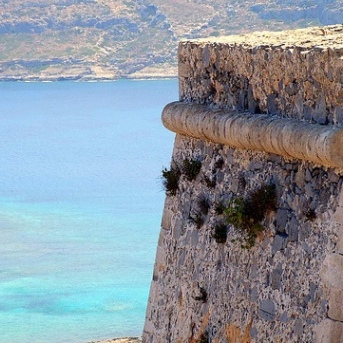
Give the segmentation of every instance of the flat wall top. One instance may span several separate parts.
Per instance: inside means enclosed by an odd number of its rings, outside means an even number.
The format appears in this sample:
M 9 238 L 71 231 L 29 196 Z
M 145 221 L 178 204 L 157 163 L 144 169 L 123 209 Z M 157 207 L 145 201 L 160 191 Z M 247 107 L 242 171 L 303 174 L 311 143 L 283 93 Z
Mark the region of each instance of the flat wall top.
M 322 27 L 314 27 L 303 29 L 274 32 L 264 31 L 247 34 L 218 37 L 212 37 L 190 41 L 192 42 L 196 42 L 200 44 L 206 43 L 229 44 L 240 44 L 249 47 L 262 46 L 260 45 L 281 47 L 285 48 L 290 47 L 319 48 L 326 48 L 330 47 L 336 49 L 343 49 L 343 25 L 334 25 Z

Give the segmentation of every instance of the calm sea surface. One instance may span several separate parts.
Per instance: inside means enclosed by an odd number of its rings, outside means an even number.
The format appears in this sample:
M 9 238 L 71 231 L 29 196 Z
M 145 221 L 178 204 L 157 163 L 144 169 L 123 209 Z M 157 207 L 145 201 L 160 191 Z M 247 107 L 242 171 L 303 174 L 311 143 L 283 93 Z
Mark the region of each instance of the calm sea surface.
M 149 81 L 122 81 L 104 83 L 81 83 L 69 82 L 47 83 L 0 83 L 0 343 L 54 343 L 63 342 L 74 343 L 130 335 L 140 335 L 142 331 L 164 200 L 160 177 L 162 166 L 169 166 L 174 135 L 162 127 L 160 116 L 163 105 L 178 99 L 177 80 Z

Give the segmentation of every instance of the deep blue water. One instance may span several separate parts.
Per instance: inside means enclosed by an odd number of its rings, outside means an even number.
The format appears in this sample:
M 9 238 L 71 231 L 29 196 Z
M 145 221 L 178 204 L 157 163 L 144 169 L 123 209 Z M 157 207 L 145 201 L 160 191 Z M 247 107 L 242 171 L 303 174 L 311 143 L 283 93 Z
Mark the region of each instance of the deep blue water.
M 141 81 L 122 80 L 108 83 L 81 83 L 69 82 L 47 83 L 0 83 L 0 343 L 80 342 L 130 335 L 140 335 L 142 331 L 164 200 L 160 177 L 162 167 L 169 165 L 174 135 L 162 127 L 160 116 L 163 106 L 178 98 L 177 80 Z

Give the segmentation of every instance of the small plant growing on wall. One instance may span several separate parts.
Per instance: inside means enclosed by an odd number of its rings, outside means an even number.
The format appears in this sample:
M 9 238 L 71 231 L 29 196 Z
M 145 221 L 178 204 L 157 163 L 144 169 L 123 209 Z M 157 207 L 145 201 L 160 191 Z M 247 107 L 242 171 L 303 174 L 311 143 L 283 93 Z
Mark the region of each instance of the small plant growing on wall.
M 203 225 L 205 221 L 205 219 L 201 212 L 196 212 L 190 217 L 194 224 L 196 225 L 197 229 L 200 229 Z
M 178 167 L 173 167 L 173 165 L 169 171 L 166 167 L 162 171 L 163 185 L 167 195 L 175 195 L 178 189 L 179 178 L 180 178 L 181 173 Z
M 215 162 L 214 167 L 217 169 L 222 169 L 222 168 L 224 165 L 224 160 L 221 158 L 220 158 Z
M 191 181 L 192 181 L 196 178 L 200 171 L 202 164 L 201 162 L 197 160 L 193 160 L 185 159 L 183 162 L 183 172 L 188 180 Z
M 194 297 L 194 298 L 196 301 L 200 301 L 204 303 L 208 302 L 207 301 L 208 296 L 207 292 L 203 287 L 199 287 L 199 294 Z
M 207 215 L 210 208 L 210 203 L 207 197 L 205 196 L 201 196 L 198 201 L 198 206 L 202 214 Z
M 223 203 L 221 202 L 217 202 L 216 204 L 215 202 L 215 206 L 214 208 L 217 215 L 222 215 L 224 213 L 225 207 Z
M 243 175 L 239 175 L 239 186 L 244 189 L 245 189 L 245 188 L 247 184 L 245 177 Z
M 227 234 L 228 228 L 226 224 L 224 223 L 219 223 L 215 225 L 215 226 L 212 233 L 212 237 L 215 239 L 218 244 L 222 244 L 226 242 L 227 238 Z
M 208 343 L 210 342 L 209 337 L 208 331 L 204 331 L 200 336 L 198 340 L 197 339 L 197 343 Z
M 244 237 L 243 238 L 245 242 L 242 246 L 244 248 L 251 248 L 254 244 L 258 233 L 263 231 L 266 229 L 260 223 L 264 218 L 267 213 L 276 209 L 276 194 L 275 185 L 264 185 L 259 188 L 250 194 L 250 196 L 246 199 L 239 197 L 232 201 L 224 211 L 227 223 L 232 225 L 242 233 Z
M 309 208 L 303 212 L 303 216 L 304 215 L 306 219 L 305 221 L 309 221 L 312 222 L 317 218 L 317 214 L 316 214 L 315 210 Z
M 268 212 L 275 211 L 277 207 L 276 194 L 276 188 L 274 184 L 269 185 L 263 185 L 252 192 L 247 200 L 247 210 L 251 213 L 254 220 L 258 221 L 262 221 Z
M 215 188 L 216 184 L 216 177 L 214 176 L 212 176 L 212 178 L 205 176 L 204 175 L 204 180 L 206 185 L 207 185 L 208 188 Z

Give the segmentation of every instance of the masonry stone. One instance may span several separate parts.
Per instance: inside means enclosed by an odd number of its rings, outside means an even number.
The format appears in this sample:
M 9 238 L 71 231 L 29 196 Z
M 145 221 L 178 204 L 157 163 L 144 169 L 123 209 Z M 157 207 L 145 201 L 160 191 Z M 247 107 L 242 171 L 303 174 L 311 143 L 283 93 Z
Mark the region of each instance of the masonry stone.
M 278 264 L 277 268 L 274 269 L 272 273 L 271 281 L 271 285 L 272 289 L 280 289 L 282 284 L 282 263 Z
M 274 320 L 276 311 L 275 310 L 275 305 L 273 301 L 269 299 L 265 300 L 261 300 L 259 306 L 259 317 L 264 320 L 271 321 L 273 321 Z
M 288 234 L 288 241 L 290 242 L 294 242 L 298 241 L 298 236 L 299 224 L 296 218 L 294 217 L 293 216 L 289 223 Z
M 288 239 L 288 235 L 284 233 L 277 233 L 274 238 L 272 245 L 272 254 L 275 255 L 275 253 L 279 251 L 283 251 L 286 247 Z
M 343 255 L 332 253 L 326 256 L 323 262 L 322 267 L 320 273 L 322 279 L 325 284 L 330 287 L 343 290 L 343 272 L 342 274 L 343 266 Z
M 336 251 L 335 252 L 339 254 L 343 255 L 343 226 L 338 226 L 337 230 L 338 238 L 336 247 Z
M 343 322 L 343 289 L 339 289 L 333 288 L 330 290 L 329 301 L 329 306 L 328 317 L 333 320 Z
M 343 108 L 339 106 L 336 106 L 334 110 L 334 123 L 340 125 L 340 126 L 343 125 Z
M 297 336 L 301 336 L 303 332 L 303 323 L 301 319 L 296 319 L 294 327 L 294 334 Z
M 342 85 L 343 55 L 343 24 L 329 27 L 287 32 L 266 33 L 220 38 L 216 41 L 189 41 L 179 43 L 179 69 L 180 101 L 167 105 L 162 114 L 164 126 L 176 133 L 172 159 L 172 164 L 181 168 L 185 159 L 195 159 L 202 162 L 201 170 L 197 178 L 191 181 L 181 174 L 176 195 L 168 195 L 166 199 L 144 328 L 143 342 L 197 343 L 204 339 L 214 343 L 255 343 L 268 342 L 307 343 L 343 343 L 343 148 L 343 90 Z M 251 246 L 246 245 L 246 234 L 242 228 L 228 223 L 227 212 L 216 210 L 219 203 L 227 209 L 238 199 L 248 200 L 257 189 L 267 185 L 274 185 L 276 190 L 276 205 L 264 215 Z M 195 225 L 193 216 L 200 211 L 199 200 L 205 196 L 210 208 L 201 214 L 203 220 L 201 225 Z M 213 236 L 218 224 L 224 225 L 224 238 L 219 244 Z
M 325 319 L 315 327 L 315 343 L 343 343 L 343 323 L 334 321 L 327 319 Z

